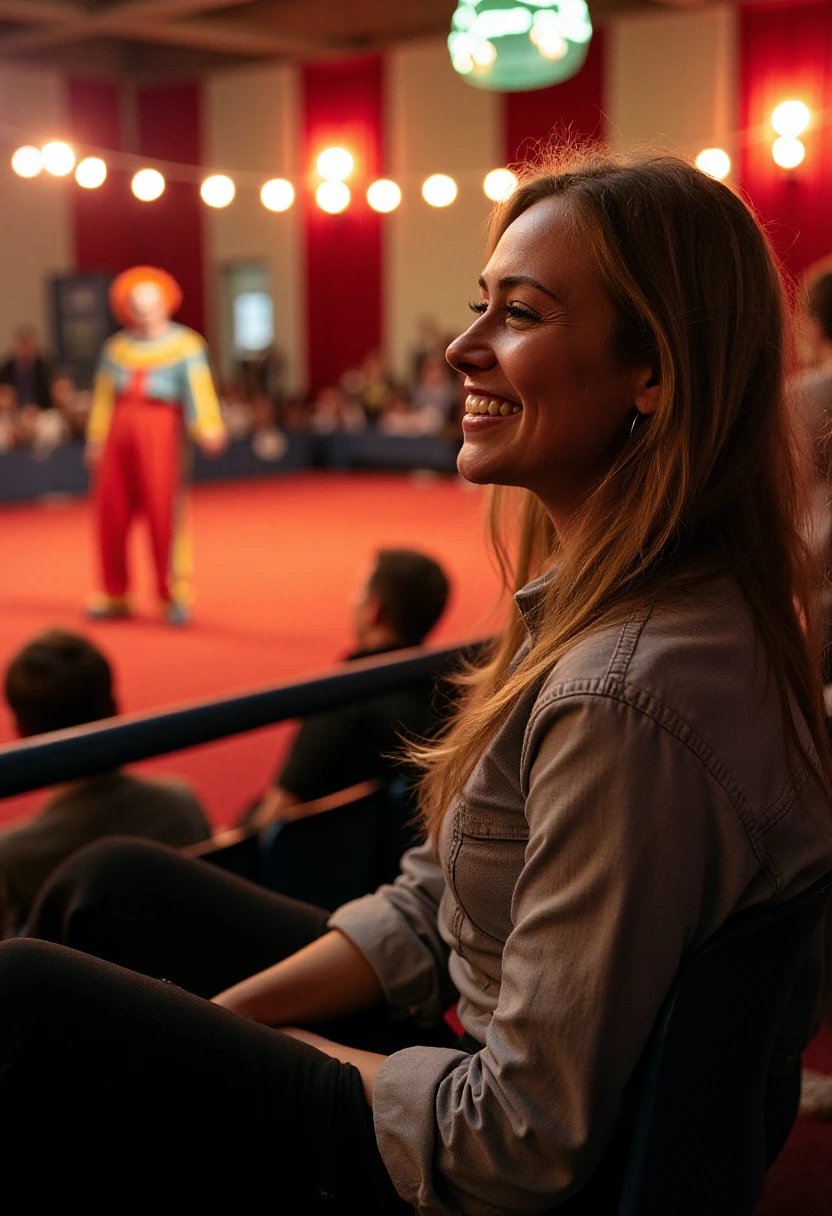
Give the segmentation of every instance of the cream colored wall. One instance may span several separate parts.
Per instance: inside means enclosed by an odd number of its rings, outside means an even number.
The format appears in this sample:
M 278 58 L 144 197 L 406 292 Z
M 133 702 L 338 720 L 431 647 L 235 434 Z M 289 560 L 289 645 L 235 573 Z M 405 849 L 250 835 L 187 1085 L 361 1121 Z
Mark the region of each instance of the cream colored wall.
M 75 183 L 43 175 L 33 180 L 21 180 L 11 171 L 8 161 L 16 146 L 31 142 L 39 144 L 64 133 L 65 118 L 64 92 L 60 77 L 56 73 L 0 64 L 0 239 L 0 350 L 5 351 L 15 329 L 22 323 L 36 323 L 46 343 L 50 339 L 51 325 L 48 279 L 52 274 L 65 272 L 73 267 L 68 197 Z
M 691 12 L 661 12 L 620 17 L 608 24 L 607 110 L 614 144 L 625 149 L 635 144 L 645 143 L 693 156 L 707 146 L 722 146 L 735 158 L 730 139 L 737 126 L 737 9 L 731 4 L 717 4 Z
M 275 309 L 275 341 L 287 358 L 287 381 L 291 391 L 302 389 L 305 375 L 304 301 L 302 223 L 297 203 L 285 213 L 269 213 L 259 201 L 259 188 L 266 179 L 277 176 L 297 181 L 300 123 L 297 71 L 288 67 L 276 66 L 223 73 L 207 78 L 204 87 L 205 160 L 208 164 L 235 177 L 239 194 L 227 211 L 210 211 L 206 218 L 206 274 L 212 340 L 218 336 L 219 279 L 223 265 L 250 260 L 268 263 Z
M 394 368 L 401 376 L 407 372 L 409 352 L 414 344 L 417 318 L 428 313 L 450 332 L 457 333 L 468 323 L 467 301 L 477 294 L 476 279 L 482 267 L 485 221 L 490 207 L 482 191 L 482 179 L 489 170 L 502 163 L 501 99 L 495 94 L 472 88 L 451 70 L 444 40 L 395 49 L 386 59 L 388 173 L 403 186 L 402 206 L 384 218 L 385 245 L 386 347 Z M 458 199 L 448 208 L 432 209 L 420 196 L 423 178 L 438 171 L 455 176 L 460 188 Z

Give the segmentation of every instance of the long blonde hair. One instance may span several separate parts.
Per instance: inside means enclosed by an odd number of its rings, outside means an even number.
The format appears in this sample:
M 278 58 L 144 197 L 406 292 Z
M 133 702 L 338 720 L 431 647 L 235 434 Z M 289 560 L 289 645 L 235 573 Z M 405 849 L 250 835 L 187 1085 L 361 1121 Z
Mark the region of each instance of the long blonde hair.
M 429 834 L 435 836 L 447 808 L 464 785 L 483 752 L 519 701 L 542 682 L 560 656 L 587 634 L 648 604 L 658 592 L 679 594 L 685 571 L 732 571 L 746 599 L 780 694 L 789 741 L 815 769 L 828 792 L 832 787 L 832 773 L 824 727 L 814 565 L 800 533 L 801 483 L 784 387 L 789 359 L 789 307 L 779 268 L 764 233 L 746 204 L 728 188 L 675 157 L 651 157 L 629 162 L 604 153 L 586 152 L 528 171 L 513 196 L 493 212 L 491 249 L 514 219 L 538 201 L 556 196 L 566 201 L 578 235 L 587 241 L 618 316 L 613 348 L 624 365 L 643 363 L 657 368 L 662 390 L 655 414 L 636 429 L 611 468 L 586 497 L 563 555 L 543 506 L 529 492 L 493 489 L 489 537 L 508 592 L 513 592 L 558 560 L 558 577 L 549 583 L 533 644 L 514 669 L 509 664 L 527 633 L 516 606 L 511 603 L 509 624 L 483 662 L 459 675 L 460 702 L 448 728 L 435 744 L 411 749 L 411 759 L 423 769 L 419 802 Z M 817 755 L 805 754 L 789 709 L 790 695 L 806 721 Z M 508 537 L 518 494 L 521 500 L 517 543 Z

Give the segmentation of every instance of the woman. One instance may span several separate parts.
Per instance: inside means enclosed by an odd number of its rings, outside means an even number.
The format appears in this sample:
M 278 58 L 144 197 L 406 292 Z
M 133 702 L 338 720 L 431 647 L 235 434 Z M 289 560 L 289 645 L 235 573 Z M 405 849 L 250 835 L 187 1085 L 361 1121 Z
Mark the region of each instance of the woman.
M 472 325 L 447 352 L 469 389 L 460 468 L 466 478 L 524 492 L 511 621 L 488 665 L 468 674 L 468 694 L 442 743 L 422 752 L 427 844 L 405 856 L 399 882 L 326 917 L 144 844 L 99 844 L 66 865 L 43 894 L 31 931 L 110 961 L 104 963 L 43 942 L 17 941 L 0 946 L 0 1096 L 9 1175 L 26 1169 L 44 1194 L 100 1202 L 133 1187 L 140 1203 L 279 1210 L 490 1214 L 611 1211 L 641 1053 L 682 958 L 740 909 L 787 899 L 831 867 L 830 764 L 825 747 L 811 599 L 812 575 L 796 531 L 797 491 L 783 391 L 786 314 L 778 270 L 755 219 L 731 191 L 674 158 L 628 164 L 593 156 L 531 176 L 500 209 Z M 465 1035 L 455 1042 L 440 1018 L 457 994 Z M 795 1002 L 789 1021 L 806 1032 L 813 1011 Z M 495 533 L 505 569 L 513 560 L 503 534 Z M 208 1160 L 209 1137 L 224 1149 Z

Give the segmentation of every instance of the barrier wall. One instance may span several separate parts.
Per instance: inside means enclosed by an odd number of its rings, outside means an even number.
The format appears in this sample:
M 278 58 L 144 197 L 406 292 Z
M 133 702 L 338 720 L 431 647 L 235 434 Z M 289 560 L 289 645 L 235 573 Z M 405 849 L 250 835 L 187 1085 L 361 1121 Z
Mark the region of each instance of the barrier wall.
M 377 434 L 319 436 L 297 432 L 233 441 L 220 457 L 209 459 L 195 451 L 191 479 L 198 483 L 273 476 L 313 468 L 349 469 L 356 468 L 397 470 L 424 469 L 445 473 L 454 473 L 459 442 L 424 437 L 412 438 L 385 436 Z M 29 451 L 12 451 L 0 454 L 0 503 L 27 502 L 58 495 L 83 495 L 89 490 L 89 475 L 83 460 L 83 444 L 75 443 L 59 447 L 40 459 Z

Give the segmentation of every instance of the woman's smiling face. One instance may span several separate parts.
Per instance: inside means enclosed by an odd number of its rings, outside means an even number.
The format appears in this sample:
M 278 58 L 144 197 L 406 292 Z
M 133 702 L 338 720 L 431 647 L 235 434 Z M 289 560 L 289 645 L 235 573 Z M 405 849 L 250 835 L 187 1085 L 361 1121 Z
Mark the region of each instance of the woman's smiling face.
M 610 467 L 628 436 L 636 408 L 647 414 L 656 406 L 651 367 L 625 365 L 614 349 L 615 309 L 603 286 L 594 253 L 560 197 L 536 202 L 507 227 L 480 279 L 481 297 L 474 323 L 448 347 L 447 360 L 464 375 L 468 396 L 458 468 L 472 482 L 521 486 L 534 492 L 545 505 L 557 527 L 565 523 L 586 492 Z

